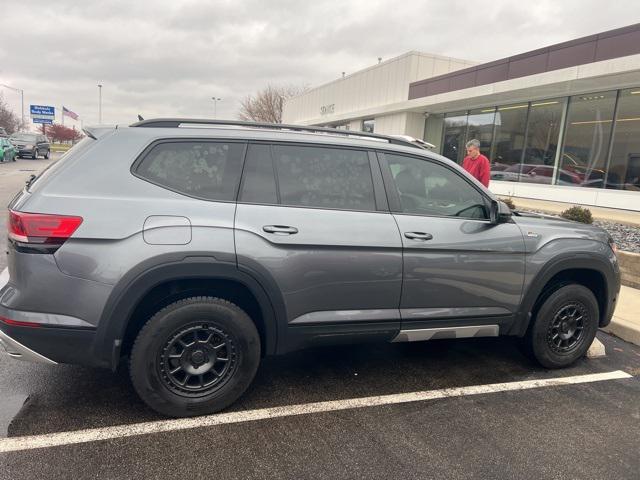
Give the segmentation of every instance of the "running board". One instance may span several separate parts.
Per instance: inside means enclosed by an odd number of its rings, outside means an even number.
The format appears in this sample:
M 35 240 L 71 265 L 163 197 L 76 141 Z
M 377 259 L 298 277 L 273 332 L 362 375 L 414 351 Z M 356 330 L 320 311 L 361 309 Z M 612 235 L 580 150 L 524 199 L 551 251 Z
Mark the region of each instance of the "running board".
M 484 325 L 480 326 L 445 327 L 420 329 L 401 330 L 391 342 L 406 342 L 421 341 L 441 339 L 469 338 L 476 337 L 495 337 L 499 335 L 499 329 L 498 325 Z

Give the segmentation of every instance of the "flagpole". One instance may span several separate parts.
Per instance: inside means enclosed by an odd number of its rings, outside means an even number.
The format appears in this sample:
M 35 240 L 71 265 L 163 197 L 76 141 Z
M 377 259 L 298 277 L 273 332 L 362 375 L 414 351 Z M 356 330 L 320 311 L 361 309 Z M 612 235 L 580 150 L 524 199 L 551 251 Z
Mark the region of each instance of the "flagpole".
M 64 106 L 62 106 L 61 113 L 61 125 L 64 126 Z

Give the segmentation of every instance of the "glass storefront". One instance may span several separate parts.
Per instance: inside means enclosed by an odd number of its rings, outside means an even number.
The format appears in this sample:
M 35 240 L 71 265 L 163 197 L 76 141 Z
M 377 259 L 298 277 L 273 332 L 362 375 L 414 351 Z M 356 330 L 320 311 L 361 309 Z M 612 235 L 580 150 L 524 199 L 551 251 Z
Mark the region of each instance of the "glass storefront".
M 575 96 L 570 98 L 565 129 L 564 143 L 557 184 L 565 184 L 561 180 L 562 174 L 570 176 L 573 184 L 579 186 L 600 188 L 604 185 L 606 164 L 611 134 L 616 97 L 616 91 L 586 95 Z
M 640 88 L 621 91 L 619 97 L 610 160 L 606 182 L 606 188 L 640 191 Z
M 465 144 L 471 139 L 475 139 L 479 140 L 481 144 L 480 149 L 481 154 L 489 157 L 492 144 L 495 116 L 495 108 L 485 108 L 487 109 L 471 110 L 469 113 L 467 119 L 467 128 Z M 466 154 L 466 149 L 464 149 L 463 158 Z
M 526 141 L 519 182 L 550 184 L 553 183 L 554 169 L 563 110 L 565 103 L 561 98 L 539 102 L 534 102 L 530 104 L 526 136 Z
M 640 87 L 633 89 L 578 95 L 568 98 L 549 99 L 445 114 L 433 115 L 433 122 L 427 121 L 425 128 L 425 140 L 435 144 L 443 155 L 458 163 L 464 159 L 466 141 L 476 137 L 481 143 L 481 152 L 489 158 L 491 163 L 491 176 L 493 180 L 640 191 Z
M 461 164 L 464 157 L 465 150 L 464 146 L 467 127 L 467 112 L 453 113 L 445 115 L 443 132 L 442 149 L 442 154 L 446 157 Z
M 498 169 L 505 169 L 513 165 L 521 162 L 524 145 L 526 125 L 529 105 L 525 104 L 511 105 L 498 108 L 496 113 L 495 122 L 495 140 L 493 141 L 492 148 L 488 156 L 493 162 Z

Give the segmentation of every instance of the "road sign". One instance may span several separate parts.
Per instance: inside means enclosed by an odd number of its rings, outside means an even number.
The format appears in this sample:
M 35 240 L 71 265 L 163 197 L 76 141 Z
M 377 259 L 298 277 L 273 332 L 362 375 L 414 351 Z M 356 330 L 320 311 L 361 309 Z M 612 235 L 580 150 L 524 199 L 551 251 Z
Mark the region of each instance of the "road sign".
M 55 108 L 52 106 L 34 105 L 30 105 L 30 113 L 33 123 L 52 124 L 55 117 Z
M 53 124 L 53 119 L 49 118 L 32 118 L 32 122 L 38 124 L 46 124 L 50 125 Z

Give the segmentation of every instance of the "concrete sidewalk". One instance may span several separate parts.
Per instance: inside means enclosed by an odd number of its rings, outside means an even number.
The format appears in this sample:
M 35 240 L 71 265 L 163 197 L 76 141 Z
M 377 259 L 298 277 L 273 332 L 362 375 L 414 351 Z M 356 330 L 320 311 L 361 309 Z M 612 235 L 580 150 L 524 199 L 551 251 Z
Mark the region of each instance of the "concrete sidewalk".
M 640 345 L 640 290 L 622 285 L 619 298 L 617 305 L 611 324 L 602 330 L 613 334 L 629 342 Z

